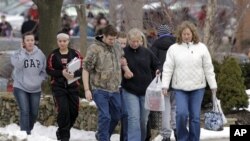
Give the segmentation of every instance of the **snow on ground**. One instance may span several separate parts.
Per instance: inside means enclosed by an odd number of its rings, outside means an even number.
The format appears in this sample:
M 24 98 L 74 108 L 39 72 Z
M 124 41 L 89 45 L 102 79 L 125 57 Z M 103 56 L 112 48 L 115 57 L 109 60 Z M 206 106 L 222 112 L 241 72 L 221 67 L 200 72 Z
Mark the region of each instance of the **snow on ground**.
M 47 126 L 49 127 L 44 126 L 37 122 L 33 130 L 31 135 L 28 135 L 24 132 L 20 131 L 20 127 L 16 124 L 11 124 L 5 127 L 0 128 L 0 134 L 4 134 L 10 139 L 14 138 L 18 138 L 17 141 L 21 141 L 23 139 L 28 139 L 28 141 L 57 141 L 55 133 L 57 129 L 57 127 L 53 126 Z M 73 128 L 71 131 L 71 137 L 70 141 L 96 141 L 95 138 L 95 132 L 91 131 L 87 131 L 75 129 Z M 201 140 L 208 140 L 224 138 L 229 138 L 229 127 L 224 127 L 224 131 L 212 131 L 206 130 L 202 128 L 201 131 Z M 119 134 L 115 134 L 111 137 L 111 141 L 119 141 Z M 162 137 L 159 135 L 152 141 L 161 141 Z M 250 88 L 249 90 L 246 90 L 246 92 L 249 96 L 250 99 Z M 90 105 L 95 105 L 95 103 L 91 101 Z M 250 111 L 250 103 L 249 105 L 247 109 L 249 111 Z M 173 134 L 170 138 L 174 139 Z M 250 100 L 249 98 L 249 104 Z

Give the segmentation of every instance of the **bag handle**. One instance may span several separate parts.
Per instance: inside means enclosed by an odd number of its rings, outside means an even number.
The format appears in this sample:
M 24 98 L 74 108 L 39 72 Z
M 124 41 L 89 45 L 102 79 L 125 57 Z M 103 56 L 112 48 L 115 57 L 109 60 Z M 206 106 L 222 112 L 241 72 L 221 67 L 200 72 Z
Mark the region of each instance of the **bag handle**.
M 160 75 L 162 74 L 156 74 L 156 82 L 157 84 L 160 79 Z
M 213 111 L 215 112 L 219 112 L 219 109 L 217 101 L 216 93 L 212 93 L 212 97 L 213 107 Z

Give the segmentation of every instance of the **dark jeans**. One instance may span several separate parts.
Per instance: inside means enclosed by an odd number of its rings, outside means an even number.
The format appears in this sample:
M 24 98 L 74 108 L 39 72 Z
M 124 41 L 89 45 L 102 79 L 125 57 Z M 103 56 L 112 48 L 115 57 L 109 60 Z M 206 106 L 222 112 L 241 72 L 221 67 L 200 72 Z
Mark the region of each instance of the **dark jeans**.
M 120 141 L 128 141 L 127 137 L 128 123 L 128 114 L 126 105 L 126 101 L 124 99 L 124 93 L 123 95 L 122 90 L 120 90 L 121 98 L 122 107 L 121 112 L 122 112 L 121 121 L 121 126 L 120 137 Z
M 15 97 L 20 110 L 20 127 L 22 131 L 26 131 L 29 135 L 34 126 L 34 124 L 36 121 L 38 115 L 38 111 L 39 109 L 41 92 L 33 93 L 29 93 L 22 90 L 18 88 L 14 88 L 14 95 Z
M 98 112 L 98 140 L 103 141 L 110 141 L 110 136 L 113 132 L 116 126 L 121 118 L 121 98 L 119 92 L 113 92 L 113 93 L 106 91 L 97 89 L 92 91 L 93 97 L 94 100 L 97 106 Z
M 73 126 L 78 115 L 79 105 L 79 103 L 78 90 L 57 89 L 58 90 L 52 92 L 57 94 L 53 96 L 55 97 L 54 98 L 58 114 L 57 117 L 57 122 L 59 129 L 58 127 L 57 133 L 57 137 L 60 137 L 60 139 L 69 139 L 70 137 L 70 130 Z

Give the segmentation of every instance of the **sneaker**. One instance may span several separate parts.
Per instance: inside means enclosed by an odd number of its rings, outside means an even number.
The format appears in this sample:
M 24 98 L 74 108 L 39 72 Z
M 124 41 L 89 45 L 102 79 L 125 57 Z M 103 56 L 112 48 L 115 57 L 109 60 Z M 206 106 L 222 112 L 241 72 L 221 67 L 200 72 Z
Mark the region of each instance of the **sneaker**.
M 95 136 L 96 140 L 98 141 L 98 131 L 96 131 Z
M 162 141 L 170 141 L 170 138 L 163 138 Z

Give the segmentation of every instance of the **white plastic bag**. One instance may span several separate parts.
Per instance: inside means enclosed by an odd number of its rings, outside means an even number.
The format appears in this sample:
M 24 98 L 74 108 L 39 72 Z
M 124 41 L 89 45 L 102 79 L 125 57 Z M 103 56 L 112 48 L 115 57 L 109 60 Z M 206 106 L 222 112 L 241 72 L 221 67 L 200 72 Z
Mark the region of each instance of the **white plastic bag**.
M 218 108 L 218 112 L 221 113 L 224 126 L 227 122 L 227 120 L 222 110 L 220 100 L 216 98 L 216 103 Z
M 146 91 L 145 100 L 145 109 L 147 109 L 151 111 L 163 111 L 165 110 L 165 106 L 164 95 L 162 93 L 162 89 L 161 87 L 162 83 L 161 85 L 160 75 L 157 75 L 153 80 L 148 87 Z

